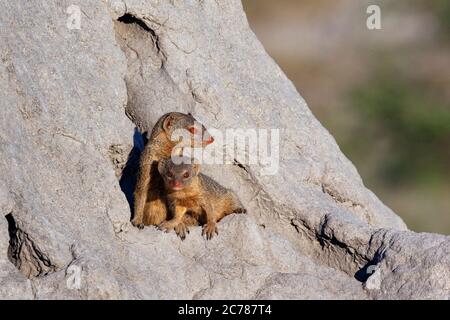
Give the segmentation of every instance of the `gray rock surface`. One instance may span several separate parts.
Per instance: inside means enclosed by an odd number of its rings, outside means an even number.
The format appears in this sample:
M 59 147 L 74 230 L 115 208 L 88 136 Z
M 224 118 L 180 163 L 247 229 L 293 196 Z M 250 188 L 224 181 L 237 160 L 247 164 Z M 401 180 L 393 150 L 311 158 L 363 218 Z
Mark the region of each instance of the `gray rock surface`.
M 292 84 L 268 55 L 249 28 L 240 1 L 159 1 L 153 0 L 95 1 L 1 1 L 0 34 L 0 115 L 0 208 L 4 218 L 0 223 L 0 298 L 39 299 L 49 298 L 74 299 L 150 298 L 155 299 L 267 298 L 306 299 L 359 299 L 450 298 L 449 237 L 409 232 L 402 220 L 365 188 L 354 166 L 343 156 L 334 140 L 314 117 Z M 141 231 L 131 227 L 129 204 L 137 157 L 143 141 L 135 127 L 144 132 L 151 128 L 159 116 L 168 111 L 190 111 L 209 128 L 280 128 L 280 168 L 275 176 L 262 175 L 262 164 L 205 166 L 203 170 L 238 193 L 249 210 L 249 215 L 228 216 L 219 224 L 220 236 L 208 242 L 201 237 L 200 227 L 194 228 L 184 242 L 151 226 Z M 80 14 L 80 29 L 69 28 L 75 12 Z

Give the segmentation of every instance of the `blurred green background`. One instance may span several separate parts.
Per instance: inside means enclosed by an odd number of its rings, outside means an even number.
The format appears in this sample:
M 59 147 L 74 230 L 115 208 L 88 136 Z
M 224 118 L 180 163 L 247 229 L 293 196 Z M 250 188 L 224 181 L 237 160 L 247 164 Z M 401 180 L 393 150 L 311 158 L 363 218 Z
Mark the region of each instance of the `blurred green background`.
M 336 139 L 342 150 L 358 169 L 367 187 L 371 189 L 389 206 L 401 216 L 411 230 L 450 234 L 450 0 L 397 0 L 393 1 L 335 0 L 242 0 L 251 27 L 270 54 L 296 86 L 314 114 Z M 381 7 L 382 29 L 370 31 L 366 28 L 367 8 L 372 3 Z

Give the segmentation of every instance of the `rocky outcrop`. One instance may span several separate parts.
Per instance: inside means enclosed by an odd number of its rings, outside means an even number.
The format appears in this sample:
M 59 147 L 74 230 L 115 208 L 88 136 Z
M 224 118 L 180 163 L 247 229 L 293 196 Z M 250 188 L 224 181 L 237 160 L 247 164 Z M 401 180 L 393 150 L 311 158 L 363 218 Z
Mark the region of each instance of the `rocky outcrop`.
M 268 55 L 249 28 L 240 1 L 84 1 L 1 2 L 0 86 L 2 90 L 0 126 L 0 208 L 4 218 L 0 223 L 0 297 L 5 298 L 42 299 L 119 298 L 189 299 L 232 298 L 323 298 L 328 299 L 415 298 L 450 298 L 449 237 L 430 234 L 418 234 L 408 231 L 402 220 L 365 188 L 356 170 L 340 151 L 334 140 L 314 117 L 292 84 Z M 148 131 L 160 115 L 169 111 L 190 111 L 209 128 L 253 128 L 280 129 L 279 169 L 276 175 L 263 175 L 264 163 L 247 164 L 239 158 L 233 164 L 204 166 L 204 171 L 238 193 L 249 210 L 249 215 L 229 216 L 219 223 L 220 235 L 211 241 L 203 240 L 199 227 L 193 229 L 185 241 L 149 226 L 140 232 L 129 224 L 136 162 L 143 143 L 140 133 Z

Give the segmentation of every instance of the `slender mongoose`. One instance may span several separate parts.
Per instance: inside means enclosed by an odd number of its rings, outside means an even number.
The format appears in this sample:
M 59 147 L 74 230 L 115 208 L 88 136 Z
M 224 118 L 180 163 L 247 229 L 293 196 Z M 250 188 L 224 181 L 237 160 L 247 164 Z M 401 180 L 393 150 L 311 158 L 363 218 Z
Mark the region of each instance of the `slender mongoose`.
M 185 157 L 177 159 L 182 163 L 176 165 L 170 158 L 159 160 L 158 169 L 164 181 L 168 206 L 171 213 L 171 219 L 163 222 L 159 226 L 160 229 L 167 231 L 174 229 L 177 234 L 183 239 L 188 231 L 189 224 L 185 222 L 186 216 L 197 221 L 203 225 L 202 235 L 205 235 L 208 240 L 218 233 L 217 222 L 225 216 L 232 213 L 246 213 L 246 210 L 237 196 L 233 191 L 224 187 L 208 176 L 200 173 L 200 164 L 190 164 L 190 159 Z

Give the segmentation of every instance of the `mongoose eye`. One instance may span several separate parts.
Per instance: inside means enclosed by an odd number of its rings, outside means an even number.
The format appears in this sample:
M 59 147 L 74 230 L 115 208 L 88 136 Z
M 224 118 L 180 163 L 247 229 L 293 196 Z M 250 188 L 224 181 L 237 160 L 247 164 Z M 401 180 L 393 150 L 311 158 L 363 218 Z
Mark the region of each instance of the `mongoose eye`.
M 166 175 L 168 176 L 166 177 L 172 178 L 173 177 L 173 173 L 169 171 L 169 173 L 168 171 Z
M 188 130 L 191 134 L 195 134 L 197 131 L 198 130 L 194 127 L 189 127 Z
M 189 172 L 185 172 L 183 175 L 183 178 L 189 178 L 190 175 Z

